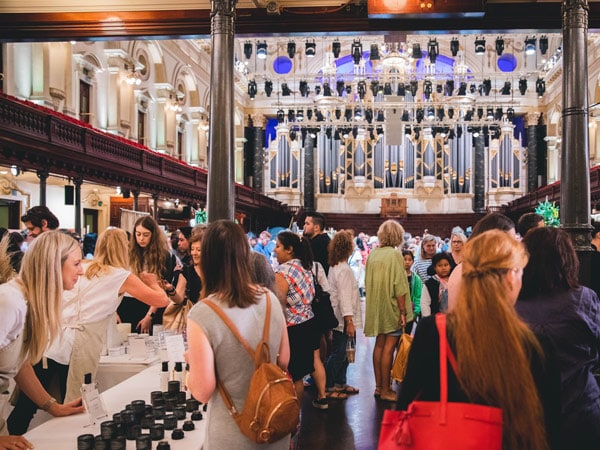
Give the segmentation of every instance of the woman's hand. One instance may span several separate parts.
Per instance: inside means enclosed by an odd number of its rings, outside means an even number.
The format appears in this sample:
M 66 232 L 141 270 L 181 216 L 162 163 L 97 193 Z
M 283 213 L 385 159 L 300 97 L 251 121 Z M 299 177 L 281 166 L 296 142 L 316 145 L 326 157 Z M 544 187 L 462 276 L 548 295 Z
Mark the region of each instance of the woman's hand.
M 0 436 L 0 450 L 28 449 L 34 448 L 33 444 L 26 439 L 22 436 L 8 435 L 10 436 Z
M 80 397 L 72 401 L 64 404 L 53 403 L 48 410 L 49 413 L 55 417 L 60 417 L 67 416 L 84 412 L 85 408 L 82 403 L 82 398 Z
M 148 315 L 147 314 L 144 318 L 139 321 L 136 327 L 136 329 L 140 330 L 142 334 L 143 333 L 149 333 L 150 329 L 152 325 L 152 317 Z
M 346 322 L 345 331 L 348 338 L 354 338 L 355 336 L 355 327 L 353 322 L 351 320 L 350 322 Z

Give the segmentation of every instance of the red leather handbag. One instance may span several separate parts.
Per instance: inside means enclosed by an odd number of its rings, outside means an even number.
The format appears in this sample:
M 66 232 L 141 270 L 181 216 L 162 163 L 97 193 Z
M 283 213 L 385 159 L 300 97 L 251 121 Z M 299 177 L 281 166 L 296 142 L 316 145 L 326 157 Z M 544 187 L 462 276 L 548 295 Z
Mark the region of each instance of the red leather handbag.
M 454 356 L 448 344 L 446 334 L 446 318 L 444 314 L 436 314 L 436 323 L 440 337 L 440 402 L 414 400 L 405 411 L 386 410 L 383 417 L 378 447 L 379 450 L 396 450 L 400 449 L 423 450 L 444 450 L 449 449 L 472 450 L 502 450 L 502 413 L 501 408 L 467 403 L 448 402 L 447 359 L 458 377 L 458 370 Z

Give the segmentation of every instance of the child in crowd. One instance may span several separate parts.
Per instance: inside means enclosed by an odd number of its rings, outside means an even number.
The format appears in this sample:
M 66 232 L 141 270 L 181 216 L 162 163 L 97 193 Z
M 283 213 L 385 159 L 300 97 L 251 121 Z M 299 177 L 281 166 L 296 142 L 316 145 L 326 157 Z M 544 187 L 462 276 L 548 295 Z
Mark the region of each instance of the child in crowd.
M 446 312 L 448 308 L 448 289 L 447 285 L 450 274 L 452 270 L 452 262 L 451 257 L 447 252 L 442 252 L 434 255 L 432 259 L 432 265 L 435 270 L 435 274 L 424 283 L 425 287 L 422 292 L 420 305 L 421 309 L 421 313 L 423 317 L 436 314 L 438 312 Z
M 423 285 L 419 276 L 411 271 L 414 261 L 414 254 L 409 250 L 403 250 L 402 253 L 404 260 L 404 267 L 407 275 L 410 292 L 411 301 L 412 303 L 415 320 L 421 315 L 421 298 Z M 409 333 L 412 331 L 413 321 L 406 325 L 406 332 Z

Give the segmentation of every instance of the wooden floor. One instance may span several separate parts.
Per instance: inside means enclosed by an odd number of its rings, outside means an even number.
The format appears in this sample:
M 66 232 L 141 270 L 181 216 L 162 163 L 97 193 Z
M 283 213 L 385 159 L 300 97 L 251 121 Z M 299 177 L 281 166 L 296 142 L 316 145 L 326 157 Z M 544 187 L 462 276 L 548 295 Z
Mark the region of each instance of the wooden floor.
M 372 352 L 375 338 L 366 338 L 361 330 L 357 330 L 356 362 L 350 365 L 348 369 L 348 384 L 361 389 L 359 394 L 349 396 L 347 400 L 329 400 L 329 410 L 319 410 L 310 405 L 315 396 L 313 388 L 307 388 L 304 395 L 301 417 L 301 426 L 297 441 L 296 448 L 302 450 L 345 450 L 349 449 L 366 450 L 376 449 L 378 440 L 381 418 L 385 408 L 391 408 L 394 404 L 375 399 L 373 395 L 375 386 L 372 364 Z

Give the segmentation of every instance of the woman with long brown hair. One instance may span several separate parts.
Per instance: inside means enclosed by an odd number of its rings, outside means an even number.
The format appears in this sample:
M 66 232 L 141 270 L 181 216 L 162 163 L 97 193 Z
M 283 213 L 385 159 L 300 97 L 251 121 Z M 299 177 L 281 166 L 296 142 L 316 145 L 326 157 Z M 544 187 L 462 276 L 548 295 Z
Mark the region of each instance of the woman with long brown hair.
M 457 360 L 459 377 L 451 369 L 448 373 L 448 401 L 468 402 L 499 407 L 503 413 L 503 449 L 548 449 L 548 442 L 545 426 L 555 428 L 558 408 L 558 377 L 556 372 L 548 369 L 549 363 L 538 340 L 530 329 L 517 315 L 514 306 L 521 287 L 521 276 L 529 258 L 523 245 L 503 231 L 491 230 L 468 241 L 464 248 L 462 281 L 455 307 L 447 316 L 448 340 Z M 420 393 L 419 400 L 440 400 L 439 363 L 439 339 L 434 316 L 420 320 L 408 359 L 406 376 L 403 382 L 398 402 L 403 410 Z

